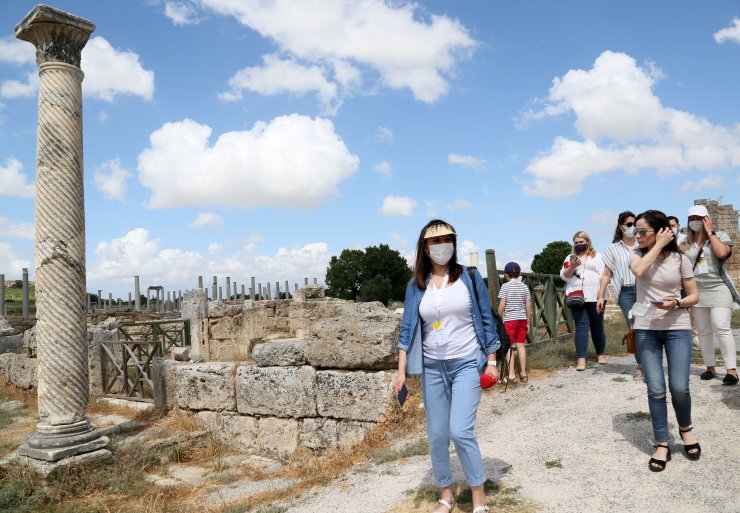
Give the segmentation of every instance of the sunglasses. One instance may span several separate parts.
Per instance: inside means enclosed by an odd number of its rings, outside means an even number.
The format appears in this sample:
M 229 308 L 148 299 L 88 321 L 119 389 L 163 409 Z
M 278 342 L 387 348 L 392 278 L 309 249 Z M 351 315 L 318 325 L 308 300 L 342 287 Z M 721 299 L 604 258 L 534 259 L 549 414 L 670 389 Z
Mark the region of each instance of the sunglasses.
M 633 222 L 629 222 L 622 224 L 626 227 L 631 227 L 635 225 L 635 223 Z
M 656 231 L 654 230 L 649 230 L 644 228 L 640 228 L 640 229 L 635 230 L 635 235 L 642 237 L 643 237 L 648 233 L 653 233 Z

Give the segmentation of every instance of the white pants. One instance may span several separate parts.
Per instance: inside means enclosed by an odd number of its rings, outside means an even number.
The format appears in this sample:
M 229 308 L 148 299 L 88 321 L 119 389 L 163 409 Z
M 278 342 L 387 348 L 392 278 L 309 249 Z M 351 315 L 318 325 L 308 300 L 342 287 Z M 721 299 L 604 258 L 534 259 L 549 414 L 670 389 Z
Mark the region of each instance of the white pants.
M 731 327 L 731 308 L 719 307 L 693 307 L 692 312 L 698 335 L 699 342 L 705 366 L 710 367 L 715 366 L 715 340 L 718 344 L 724 361 L 725 369 L 736 369 L 736 346 Z

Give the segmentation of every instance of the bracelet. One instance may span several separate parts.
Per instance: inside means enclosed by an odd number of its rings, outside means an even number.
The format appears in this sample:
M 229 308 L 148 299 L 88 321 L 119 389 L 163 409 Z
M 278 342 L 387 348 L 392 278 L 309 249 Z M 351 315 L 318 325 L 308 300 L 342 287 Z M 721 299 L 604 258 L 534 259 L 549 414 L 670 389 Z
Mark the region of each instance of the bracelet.
M 717 236 L 716 231 L 714 231 L 714 230 L 710 232 L 709 236 L 713 235 L 716 236 L 716 234 Z
M 680 301 L 677 297 L 675 300 L 676 301 L 676 305 L 672 310 L 678 309 L 680 306 Z

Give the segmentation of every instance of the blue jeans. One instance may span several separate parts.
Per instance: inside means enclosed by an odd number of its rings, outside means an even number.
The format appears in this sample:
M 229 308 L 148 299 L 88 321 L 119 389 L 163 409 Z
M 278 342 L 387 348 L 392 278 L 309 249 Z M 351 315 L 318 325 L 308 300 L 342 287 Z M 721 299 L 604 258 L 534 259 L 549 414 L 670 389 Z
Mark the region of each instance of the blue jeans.
M 588 333 L 590 328 L 592 341 L 597 355 L 604 355 L 606 343 L 605 337 L 603 319 L 603 314 L 596 311 L 596 302 L 586 302 L 583 307 L 577 307 L 571 309 L 575 325 L 575 345 L 578 358 L 585 358 L 587 354 L 588 342 Z
M 636 294 L 635 287 L 630 287 L 628 288 L 621 288 L 618 300 L 618 305 L 622 311 L 628 330 L 634 322 L 628 318 L 629 313 L 636 300 Z M 637 364 L 641 363 L 639 352 L 635 352 L 635 359 Z
M 436 360 L 425 357 L 422 381 L 423 398 L 425 408 L 430 457 L 437 486 L 441 488 L 452 486 L 452 478 L 449 446 L 451 437 L 469 486 L 479 486 L 485 482 L 482 457 L 474 433 L 477 411 L 481 396 L 480 377 L 477 364 L 480 351 L 478 350 L 470 355 L 448 360 Z
M 669 441 L 665 378 L 663 368 L 663 350 L 666 354 L 669 386 L 673 407 L 679 427 L 687 427 L 692 424 L 691 413 L 691 398 L 689 388 L 689 377 L 692 349 L 692 330 L 640 330 L 635 330 L 637 348 L 643 365 L 644 380 L 647 386 L 648 401 L 652 422 L 655 442 Z

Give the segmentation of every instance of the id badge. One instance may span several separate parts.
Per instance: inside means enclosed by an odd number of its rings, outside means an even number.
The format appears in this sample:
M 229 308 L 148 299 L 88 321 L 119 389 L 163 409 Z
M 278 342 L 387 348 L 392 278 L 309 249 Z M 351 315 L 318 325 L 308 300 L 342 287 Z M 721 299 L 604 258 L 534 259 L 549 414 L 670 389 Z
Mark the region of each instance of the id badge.
M 705 274 L 709 272 L 708 267 L 708 263 L 705 257 L 701 257 L 697 262 L 697 264 L 694 275 L 695 274 Z
M 445 331 L 441 321 L 436 321 L 438 322 L 433 323 L 435 341 L 436 341 L 437 345 L 445 345 L 449 342 Z

